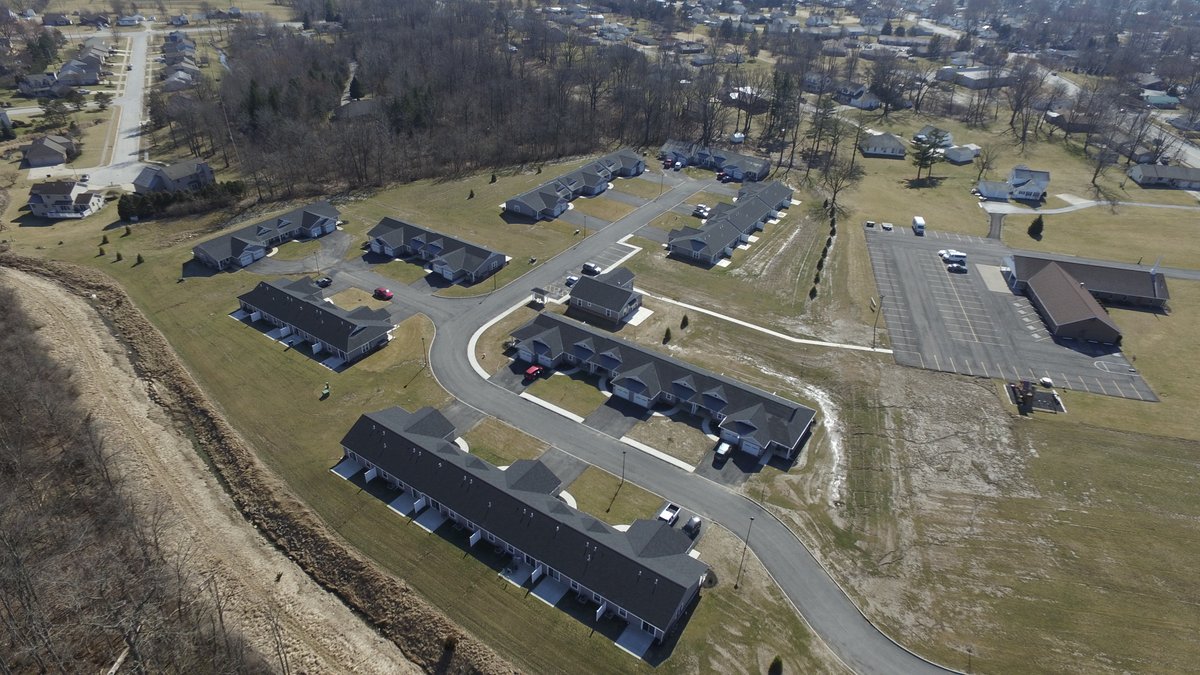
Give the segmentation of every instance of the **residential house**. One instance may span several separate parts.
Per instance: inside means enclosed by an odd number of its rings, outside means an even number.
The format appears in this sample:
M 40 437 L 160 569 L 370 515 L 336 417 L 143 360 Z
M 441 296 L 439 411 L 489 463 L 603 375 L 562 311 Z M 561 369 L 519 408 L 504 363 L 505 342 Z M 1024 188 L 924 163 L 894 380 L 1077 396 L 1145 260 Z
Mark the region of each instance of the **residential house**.
M 812 15 L 807 17 L 804 23 L 805 27 L 827 27 L 833 25 L 833 21 L 830 17 L 822 15 Z
M 197 84 L 187 72 L 175 72 L 164 80 L 161 85 L 161 90 L 168 93 L 182 91 L 193 87 Z
M 26 75 L 19 78 L 17 84 L 20 94 L 33 98 L 44 97 L 53 95 L 52 90 L 57 81 L 57 76 L 53 73 L 43 73 Z
M 741 233 L 727 221 L 720 220 L 701 228 L 687 226 L 670 231 L 668 235 L 668 247 L 670 255 L 710 265 L 714 265 L 723 258 L 732 256 L 734 248 L 741 243 L 740 239 Z
M 42 183 L 34 184 L 30 190 L 28 205 L 33 215 L 46 218 L 61 219 L 82 219 L 100 210 L 104 204 L 104 199 L 102 194 L 88 190 L 86 184 L 73 181 L 49 181 Z
M 938 81 L 948 81 L 965 88 L 974 90 L 1000 88 L 1010 85 L 1013 77 L 1008 72 L 998 68 L 984 67 L 972 67 L 966 68 L 942 67 L 935 76 Z
M 59 13 L 48 13 L 42 16 L 42 26 L 67 26 L 72 25 L 72 21 L 67 15 Z
M 1191 190 L 1200 189 L 1200 169 L 1181 166 L 1166 166 L 1158 164 L 1140 164 L 1130 168 L 1127 172 L 1128 176 L 1141 187 L 1158 187 Z
M 295 281 L 284 278 L 260 282 L 252 289 L 238 298 L 241 311 L 252 321 L 264 321 L 281 328 L 281 337 L 308 342 L 312 354 L 328 354 L 339 361 L 338 366 L 358 360 L 390 342 L 394 327 L 389 313 L 383 309 L 371 309 L 365 306 L 347 311 L 324 299 L 321 290 L 311 278 L 306 277 Z
M 1033 170 L 1024 165 L 1018 165 L 1011 170 L 1008 181 L 1010 196 L 1013 199 L 1029 201 L 1039 201 L 1045 199 L 1050 179 L 1050 173 L 1047 171 Z
M 507 259 L 505 255 L 475 244 L 388 217 L 383 219 L 368 232 L 368 244 L 371 252 L 392 257 L 405 257 L 412 256 L 429 263 L 433 272 L 450 282 L 475 283 L 493 274 L 506 264 Z
M 75 58 L 64 63 L 57 75 L 57 82 L 63 84 L 71 86 L 89 86 L 98 84 L 100 80 L 100 70 L 98 66 L 91 66 Z
M 188 14 L 181 14 L 170 17 L 170 24 L 173 26 L 185 26 L 190 24 L 190 18 Z
M 215 176 L 210 166 L 204 160 L 191 159 L 164 166 L 146 166 L 134 181 L 135 193 L 147 193 L 163 191 L 168 192 L 178 192 L 190 190 L 199 190 L 215 182 Z
M 599 319 L 606 325 L 619 324 L 632 316 L 642 305 L 642 294 L 634 290 L 633 283 L 634 275 L 628 268 L 619 267 L 597 276 L 585 276 L 579 279 L 571 289 L 568 304 L 570 310 L 579 313 L 580 317 L 586 321 L 590 319 Z
M 595 196 L 605 191 L 611 179 L 616 177 L 629 178 L 641 174 L 645 168 L 644 159 L 631 149 L 622 149 L 604 156 L 574 171 L 569 172 L 505 202 L 503 210 L 532 218 L 551 220 L 567 210 L 570 201 L 581 196 Z
M 163 79 L 168 78 L 176 73 L 185 73 L 193 82 L 198 81 L 201 75 L 199 67 L 189 58 L 184 58 L 176 63 L 166 66 L 161 72 Z
M 1167 122 L 1177 129 L 1187 132 L 1200 132 L 1200 119 L 1193 120 L 1186 117 L 1178 116 L 1180 117 L 1174 117 L 1168 120 Z
M 860 141 L 859 148 L 864 156 L 903 159 L 906 154 L 906 145 L 903 139 L 893 133 L 879 133 L 869 135 Z
M 557 496 L 563 482 L 542 460 L 519 460 L 502 470 L 468 453 L 447 439 L 454 429 L 439 413 L 425 409 L 414 413 L 395 407 L 361 416 L 342 439 L 344 457 L 364 469 L 367 480 L 382 478 L 392 487 L 403 491 L 403 511 L 426 518 L 433 512 L 467 532 L 470 547 L 482 543 L 513 556 L 513 562 L 533 569 L 530 582 L 572 591 L 580 602 L 594 606 L 597 621 L 608 614 L 626 620 L 630 630 L 643 632 L 649 640 L 661 641 L 674 630 L 699 596 L 699 588 L 709 568 L 688 554 L 690 538 L 662 521 L 641 519 L 623 532 L 562 502 Z
M 543 313 L 512 333 L 519 360 L 548 367 L 579 367 L 589 374 L 609 379 L 614 396 L 649 409 L 656 405 L 678 406 L 694 415 L 713 419 L 721 438 L 749 455 L 760 457 L 767 453 L 790 459 L 794 458 L 811 429 L 815 416 L 812 409 L 633 343 L 612 336 L 557 314 Z
M 78 155 L 79 149 L 74 139 L 66 136 L 54 135 L 48 135 L 34 139 L 30 144 L 22 147 L 24 164 L 30 168 L 50 166 L 66 163 Z
M 1133 83 L 1139 88 L 1143 90 L 1162 91 L 1166 91 L 1167 87 L 1166 83 L 1159 76 L 1149 73 L 1137 73 L 1132 78 Z
M 1009 183 L 1002 181 L 981 180 L 977 184 L 975 190 L 982 199 L 990 201 L 1007 201 L 1009 198 Z
M 1148 270 L 1131 265 L 1073 262 L 1027 255 L 1014 255 L 1005 258 L 1003 264 L 1009 271 L 1009 284 L 1016 292 L 1023 292 L 1027 283 L 1046 266 L 1053 264 L 1060 267 L 1099 301 L 1120 305 L 1163 309 L 1170 298 L 1165 275 L 1155 269 Z
M 299 238 L 315 238 L 335 231 L 339 215 L 338 210 L 326 201 L 320 201 L 294 210 L 285 214 L 224 234 L 195 246 L 193 252 L 195 259 L 217 270 L 247 266 L 264 257 L 270 248 Z
M 1178 97 L 1162 94 L 1147 94 L 1142 97 L 1146 103 L 1158 109 L 1174 109 L 1178 108 L 1180 101 Z
M 716 56 L 703 54 L 694 56 L 691 61 L 691 65 L 698 67 L 710 66 L 716 64 Z
M 1098 130 L 1098 125 L 1091 120 L 1090 116 L 1078 115 L 1073 112 L 1063 113 L 1052 111 L 1047 111 L 1044 115 L 1046 122 L 1061 129 L 1068 134 L 1075 133 L 1090 133 Z
M 944 148 L 949 148 L 954 145 L 952 133 L 930 125 L 926 125 L 917 132 L 912 138 L 916 141 L 925 142 L 933 139 L 936 135 L 940 134 L 941 142 L 939 147 Z
M 10 119 L 6 110 L 0 109 L 0 127 L 8 131 L 12 131 L 12 123 Z
M 128 27 L 141 25 L 145 21 L 145 17 L 139 14 L 122 16 L 117 19 L 117 26 Z
M 961 165 L 972 163 L 979 154 L 981 150 L 980 146 L 973 144 L 965 144 L 965 145 L 949 147 L 945 150 L 944 155 L 945 160 L 950 164 Z

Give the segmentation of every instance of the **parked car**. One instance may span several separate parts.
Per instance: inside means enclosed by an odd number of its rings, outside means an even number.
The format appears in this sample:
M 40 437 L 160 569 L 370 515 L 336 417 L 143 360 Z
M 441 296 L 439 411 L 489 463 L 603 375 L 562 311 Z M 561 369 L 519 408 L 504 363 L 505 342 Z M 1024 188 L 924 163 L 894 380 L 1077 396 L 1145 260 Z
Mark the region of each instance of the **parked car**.
M 81 182 L 86 183 L 90 180 L 90 174 L 82 174 L 82 175 L 80 179 Z
M 658 516 L 658 520 L 665 522 L 669 525 L 674 525 L 678 518 L 680 511 L 680 507 L 677 505 L 669 502 Z
M 565 283 L 568 288 L 572 287 L 579 281 L 580 277 L 576 275 L 570 275 L 565 278 Z
M 325 276 L 316 280 L 316 283 L 319 287 L 324 288 L 328 287 L 332 284 L 332 280 L 329 276 Z
M 702 519 L 698 516 L 694 516 L 688 520 L 682 528 L 684 532 L 694 537 L 699 534 L 702 523 Z
M 892 231 L 894 228 L 893 224 L 889 222 L 884 222 L 880 224 L 883 231 Z
M 525 380 L 529 381 L 534 380 L 542 376 L 546 371 L 546 367 L 539 365 L 532 365 L 525 370 L 524 373 Z
M 673 170 L 676 171 L 680 171 L 683 167 L 683 166 L 682 162 L 676 161 L 673 166 Z
M 391 300 L 394 296 L 393 292 L 389 289 L 382 287 L 380 287 L 374 290 L 374 297 L 381 300 Z
M 869 220 L 865 221 L 865 226 L 868 228 L 874 228 L 876 224 L 875 221 Z
M 593 262 L 587 262 L 582 267 L 582 273 L 591 276 L 599 275 L 604 270 L 599 265 Z
M 720 441 L 717 446 L 715 453 L 715 456 L 720 459 L 728 458 L 732 452 L 732 445 L 725 441 Z
M 695 217 L 703 218 L 707 218 L 710 213 L 710 208 L 703 204 L 698 204 L 694 209 L 692 215 Z
M 958 273 L 967 273 L 967 266 L 962 263 L 950 263 L 947 267 L 947 272 Z

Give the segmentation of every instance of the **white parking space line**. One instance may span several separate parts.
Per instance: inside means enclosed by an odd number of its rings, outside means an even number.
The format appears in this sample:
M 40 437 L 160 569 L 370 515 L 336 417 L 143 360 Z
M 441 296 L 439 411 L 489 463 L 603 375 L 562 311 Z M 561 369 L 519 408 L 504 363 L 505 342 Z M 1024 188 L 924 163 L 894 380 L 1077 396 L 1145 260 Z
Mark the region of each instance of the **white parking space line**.
M 1104 383 L 1098 378 L 1092 378 L 1095 379 L 1097 383 L 1100 387 L 1102 392 L 1107 395 L 1108 393 L 1107 389 L 1104 387 Z
M 1121 396 L 1125 398 L 1125 394 L 1121 387 L 1119 382 L 1114 379 L 1109 381 L 1116 389 Z

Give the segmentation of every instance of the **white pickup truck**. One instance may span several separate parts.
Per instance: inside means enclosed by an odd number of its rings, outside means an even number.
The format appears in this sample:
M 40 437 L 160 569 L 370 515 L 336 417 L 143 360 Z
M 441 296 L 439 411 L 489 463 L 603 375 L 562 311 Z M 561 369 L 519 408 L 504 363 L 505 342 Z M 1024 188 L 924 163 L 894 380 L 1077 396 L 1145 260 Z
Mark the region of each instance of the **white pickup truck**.
M 666 506 L 658 516 L 658 520 L 664 521 L 669 525 L 674 525 L 679 516 L 680 511 L 680 507 L 672 503 L 668 503 Z

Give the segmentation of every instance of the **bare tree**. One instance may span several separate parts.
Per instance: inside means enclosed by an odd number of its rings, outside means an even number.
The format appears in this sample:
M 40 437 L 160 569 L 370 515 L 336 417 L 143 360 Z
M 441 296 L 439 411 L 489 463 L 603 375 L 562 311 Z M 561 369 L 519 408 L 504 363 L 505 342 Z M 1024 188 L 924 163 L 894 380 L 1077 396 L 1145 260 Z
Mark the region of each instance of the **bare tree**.
M 995 168 L 1002 153 L 1000 146 L 993 144 L 986 144 L 980 147 L 979 153 L 975 159 L 975 164 L 978 170 L 976 180 L 978 183 L 989 172 Z

